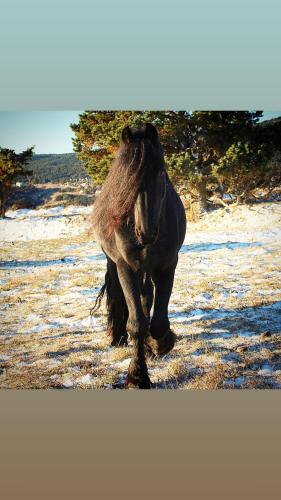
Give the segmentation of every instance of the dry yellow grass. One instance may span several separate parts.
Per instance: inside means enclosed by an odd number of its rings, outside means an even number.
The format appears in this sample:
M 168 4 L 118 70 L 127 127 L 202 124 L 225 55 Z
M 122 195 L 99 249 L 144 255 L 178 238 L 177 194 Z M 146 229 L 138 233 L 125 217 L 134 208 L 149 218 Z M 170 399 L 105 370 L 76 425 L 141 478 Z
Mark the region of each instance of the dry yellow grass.
M 190 242 L 180 255 L 170 307 L 170 320 L 178 339 L 173 351 L 162 359 L 148 359 L 148 367 L 155 389 L 217 389 L 270 388 L 281 387 L 281 327 L 280 244 L 273 238 L 265 238 L 258 247 L 249 238 L 247 245 L 227 247 L 227 243 L 231 237 L 239 242 L 240 233 L 225 236 L 217 227 L 216 237 L 220 236 L 219 242 L 210 250 L 212 234 L 203 234 L 204 222 L 187 237 L 200 242 L 200 249 L 187 248 Z M 100 258 L 100 251 L 85 232 L 77 237 L 21 242 L 3 243 L 1 249 L 1 261 L 19 263 L 0 270 L 0 296 L 1 324 L 0 347 L 0 388 L 100 388 L 121 387 L 130 359 L 131 347 L 111 349 L 106 333 L 106 320 L 104 303 L 91 322 L 89 313 L 98 287 L 102 284 L 106 262 Z M 269 330 L 268 338 L 261 335 Z M 47 265 L 42 265 L 42 261 L 50 261 Z

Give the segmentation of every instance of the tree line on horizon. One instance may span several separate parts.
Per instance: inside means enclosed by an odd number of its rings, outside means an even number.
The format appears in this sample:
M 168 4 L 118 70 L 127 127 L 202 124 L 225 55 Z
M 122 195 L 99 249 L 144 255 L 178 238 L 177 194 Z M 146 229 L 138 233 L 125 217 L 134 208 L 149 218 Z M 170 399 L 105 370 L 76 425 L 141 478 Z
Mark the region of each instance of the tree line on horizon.
M 79 123 L 69 125 L 74 133 L 73 146 L 75 154 L 96 187 L 100 187 L 104 182 L 120 143 L 121 132 L 125 126 L 137 127 L 146 122 L 153 123 L 157 128 L 164 151 L 167 170 L 172 181 L 179 193 L 189 198 L 191 206 L 195 207 L 197 216 L 206 211 L 211 203 L 226 204 L 227 195 L 237 203 L 252 200 L 258 188 L 270 190 L 280 185 L 281 175 L 281 117 L 261 123 L 262 111 L 86 111 L 79 115 Z M 32 171 L 26 168 L 32 166 L 34 147 L 29 148 L 17 155 L 14 150 L 0 147 L 0 217 L 4 217 L 7 198 L 16 179 L 20 176 L 32 175 Z M 78 165 L 69 160 L 57 165 L 61 173 L 65 169 L 79 170 Z M 48 159 L 41 158 L 40 163 L 44 173 Z
M 87 171 L 96 186 L 101 186 L 108 172 L 120 143 L 122 129 L 127 125 L 137 127 L 146 122 L 153 123 L 157 128 L 164 151 L 167 168 L 170 177 L 180 194 L 188 195 L 192 203 L 196 204 L 198 215 L 207 210 L 212 196 L 218 203 L 225 204 L 226 195 L 231 196 L 238 202 L 247 201 L 253 196 L 256 189 L 271 189 L 280 184 L 281 176 L 281 118 L 260 123 L 263 111 L 86 111 L 79 115 L 79 124 L 71 124 L 71 128 L 74 133 L 73 146 L 78 158 L 83 162 Z

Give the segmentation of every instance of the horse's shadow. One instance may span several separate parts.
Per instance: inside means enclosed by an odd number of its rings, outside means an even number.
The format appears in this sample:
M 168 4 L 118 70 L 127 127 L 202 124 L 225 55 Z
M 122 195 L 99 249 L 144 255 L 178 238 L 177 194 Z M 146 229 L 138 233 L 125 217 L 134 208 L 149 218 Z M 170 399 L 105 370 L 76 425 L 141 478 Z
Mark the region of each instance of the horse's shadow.
M 74 347 L 67 349 L 61 349 L 54 351 L 50 351 L 46 352 L 46 357 L 51 358 L 56 358 L 59 356 L 67 356 L 74 353 L 81 352 L 89 350 L 89 345 L 85 344 L 78 347 Z
M 87 256 L 83 258 L 79 258 L 74 256 L 68 256 L 50 260 L 22 260 L 0 261 L 0 268 L 8 269 L 28 267 L 28 268 L 47 267 L 57 265 L 66 265 L 70 264 L 75 265 L 80 262 L 102 261 L 106 260 L 104 254 L 101 253 L 90 256 Z
M 239 242 L 225 241 L 227 242 L 217 243 L 207 242 L 196 244 L 183 245 L 181 248 L 180 253 L 197 252 L 213 251 L 218 250 L 224 249 L 235 250 L 240 248 L 257 247 L 262 245 L 258 242 Z
M 253 335 L 260 335 L 267 330 L 270 330 L 270 334 L 279 334 L 281 331 L 281 301 L 276 301 L 268 304 L 252 307 L 244 307 L 233 309 L 214 309 L 208 310 L 208 313 L 205 318 L 214 320 L 209 331 L 199 334 L 199 338 L 204 339 L 213 339 L 221 337 L 223 338 L 223 331 L 221 336 L 218 332 L 212 333 L 212 330 L 224 330 L 227 332 L 235 332 L 233 335 L 241 336 L 241 338 L 250 337 Z M 216 314 L 220 314 L 218 318 L 216 318 Z
M 41 267 L 47 267 L 55 265 L 68 264 L 74 264 L 77 260 L 77 258 L 73 257 L 65 257 L 67 258 L 55 259 L 54 260 L 38 261 L 33 260 L 27 261 L 0 261 L 0 268 L 9 269 L 27 267 L 36 267 L 34 268 Z
M 202 329 L 202 332 L 195 335 L 196 340 L 206 340 L 207 354 L 217 353 L 221 354 L 223 358 L 229 354 L 237 354 L 237 362 L 239 357 L 244 355 L 236 353 L 236 347 L 232 349 L 212 342 L 221 339 L 223 342 L 225 339 L 237 337 L 241 338 L 241 343 L 243 346 L 246 336 L 252 340 L 251 344 L 246 344 L 246 351 L 248 355 L 255 355 L 253 359 L 248 362 L 247 370 L 251 370 L 261 385 L 265 383 L 265 377 L 256 373 L 266 361 L 265 357 L 258 354 L 264 351 L 268 351 L 268 358 L 273 367 L 273 379 L 270 385 L 274 387 L 274 370 L 281 370 L 281 357 L 279 353 L 281 346 L 281 301 L 276 301 L 268 304 L 255 307 L 251 307 L 231 309 L 208 309 L 209 314 L 199 320 L 201 322 L 213 318 L 218 313 L 223 314 L 223 317 L 216 318 L 209 327 Z M 184 384 L 196 379 L 200 379 L 206 372 L 204 368 L 196 367 L 186 368 L 186 373 L 182 374 L 178 379 L 168 376 L 153 384 L 153 388 L 158 389 L 175 389 Z M 236 365 L 237 372 L 237 376 L 243 376 L 246 368 L 238 362 Z M 189 354 L 193 356 L 204 354 L 206 350 L 202 349 L 196 349 Z M 179 334 L 178 338 L 182 343 L 187 336 Z M 266 330 L 268 333 L 268 337 L 263 339 L 262 335 Z M 228 334 L 226 338 L 225 333 Z
M 42 205 L 48 201 L 52 196 L 60 190 L 59 188 L 55 187 L 45 187 L 31 186 L 27 186 L 23 188 L 16 189 L 12 192 L 7 202 L 7 207 L 8 209 L 16 205 L 20 208 L 35 208 Z

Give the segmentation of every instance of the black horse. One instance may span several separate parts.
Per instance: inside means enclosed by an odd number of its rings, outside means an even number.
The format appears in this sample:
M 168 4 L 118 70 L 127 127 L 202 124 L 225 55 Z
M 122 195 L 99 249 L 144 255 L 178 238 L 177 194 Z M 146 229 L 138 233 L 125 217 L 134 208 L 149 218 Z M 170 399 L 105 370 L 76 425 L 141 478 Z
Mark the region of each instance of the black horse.
M 126 380 L 125 387 L 150 388 L 151 384 L 146 366 L 146 351 L 162 356 L 173 348 L 175 341 L 175 334 L 171 331 L 168 316 L 168 305 L 171 295 L 179 251 L 185 237 L 186 223 L 184 207 L 169 178 L 165 168 L 163 152 L 156 128 L 152 125 L 147 123 L 139 129 L 124 128 L 120 147 L 100 194 L 95 202 L 92 219 L 95 234 L 107 258 L 107 270 L 104 284 L 97 298 L 93 311 L 98 308 L 105 292 L 107 297 L 108 325 L 108 333 L 114 346 L 127 345 L 129 332 L 133 345 L 133 353 Z M 154 304 L 151 320 L 149 315 Z

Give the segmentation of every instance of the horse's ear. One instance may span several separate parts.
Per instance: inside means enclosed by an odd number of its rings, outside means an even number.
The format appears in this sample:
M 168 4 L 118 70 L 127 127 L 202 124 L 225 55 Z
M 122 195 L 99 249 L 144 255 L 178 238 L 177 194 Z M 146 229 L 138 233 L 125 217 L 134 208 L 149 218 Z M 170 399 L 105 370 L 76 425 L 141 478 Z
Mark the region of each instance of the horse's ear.
M 152 141 L 152 143 L 156 144 L 158 141 L 158 133 L 156 128 L 150 123 L 145 123 L 145 133 L 148 138 Z
M 126 144 L 128 144 L 133 141 L 132 140 L 133 137 L 132 132 L 129 126 L 127 126 L 123 129 L 122 134 L 122 141 Z

